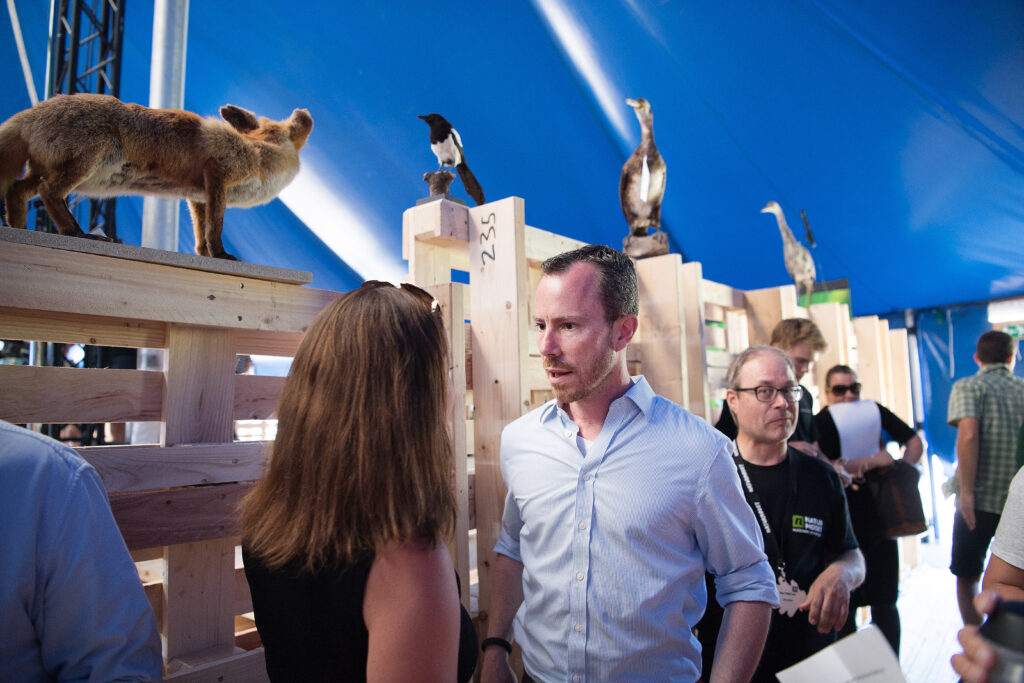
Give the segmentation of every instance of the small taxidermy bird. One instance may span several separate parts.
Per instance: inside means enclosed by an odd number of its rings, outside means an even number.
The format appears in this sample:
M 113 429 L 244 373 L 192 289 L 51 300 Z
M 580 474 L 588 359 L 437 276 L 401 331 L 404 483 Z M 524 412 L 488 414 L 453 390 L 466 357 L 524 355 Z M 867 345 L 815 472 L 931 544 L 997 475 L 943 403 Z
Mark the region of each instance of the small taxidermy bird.
M 660 228 L 660 211 L 666 179 L 666 164 L 659 153 L 654 140 L 652 111 L 649 102 L 643 98 L 625 100 L 627 104 L 633 108 L 641 127 L 642 135 L 641 143 L 627 160 L 623 166 L 620 178 L 620 202 L 624 216 L 629 226 L 631 236 L 646 236 L 649 227 Z
M 446 166 L 450 166 L 455 168 L 467 193 L 479 206 L 485 203 L 484 193 L 479 183 L 468 167 L 460 137 L 456 130 L 442 115 L 435 113 L 417 116 L 429 125 L 430 129 L 429 137 L 432 151 L 438 160 L 440 170 Z
M 794 237 L 787 223 L 782 210 L 778 203 L 770 200 L 765 207 L 761 209 L 761 213 L 771 213 L 775 215 L 784 245 L 784 261 L 786 270 L 797 286 L 798 296 L 801 291 L 806 291 L 809 297 L 813 289 L 816 276 L 816 271 L 813 259 L 809 250 Z

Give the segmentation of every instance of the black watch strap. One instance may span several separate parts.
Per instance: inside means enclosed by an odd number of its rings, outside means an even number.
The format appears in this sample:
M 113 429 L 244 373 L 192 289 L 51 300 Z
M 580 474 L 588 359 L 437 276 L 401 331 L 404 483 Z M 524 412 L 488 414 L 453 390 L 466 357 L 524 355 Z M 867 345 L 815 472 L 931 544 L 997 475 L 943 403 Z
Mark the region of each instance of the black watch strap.
M 511 654 L 512 650 L 512 645 L 508 640 L 498 637 L 487 637 L 482 640 L 481 645 L 481 651 L 485 651 L 489 646 L 496 645 L 502 647 L 507 653 Z

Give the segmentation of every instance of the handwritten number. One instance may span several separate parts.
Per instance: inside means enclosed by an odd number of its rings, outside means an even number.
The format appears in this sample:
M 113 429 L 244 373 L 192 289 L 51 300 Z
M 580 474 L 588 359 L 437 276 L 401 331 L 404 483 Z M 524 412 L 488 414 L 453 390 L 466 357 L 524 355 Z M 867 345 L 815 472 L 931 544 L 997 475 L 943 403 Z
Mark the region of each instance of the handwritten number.
M 490 257 L 492 261 L 495 260 L 495 247 L 493 244 L 489 253 L 485 250 L 481 252 L 482 265 L 486 267 L 486 257 Z
M 482 221 L 483 225 L 489 225 L 489 229 L 484 233 L 480 234 L 480 243 L 483 244 L 487 241 L 494 239 L 496 236 L 496 231 L 494 223 L 495 219 L 495 215 L 492 211 L 486 219 Z M 494 262 L 495 258 L 495 245 L 491 244 L 489 253 L 485 248 L 481 253 L 482 268 L 486 266 L 487 256 Z

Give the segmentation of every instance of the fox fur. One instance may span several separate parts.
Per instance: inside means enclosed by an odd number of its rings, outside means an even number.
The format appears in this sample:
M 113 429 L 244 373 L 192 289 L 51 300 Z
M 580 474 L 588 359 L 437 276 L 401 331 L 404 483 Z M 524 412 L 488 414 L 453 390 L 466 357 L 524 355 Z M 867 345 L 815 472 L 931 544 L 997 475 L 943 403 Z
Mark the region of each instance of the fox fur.
M 251 207 L 269 202 L 295 177 L 299 168 L 298 154 L 312 130 L 312 118 L 306 109 L 296 109 L 285 121 L 272 121 L 230 104 L 219 109 L 223 121 L 180 110 L 150 109 L 103 94 L 58 95 L 14 115 L 0 126 L 0 193 L 5 199 L 7 224 L 16 228 L 27 228 L 27 202 L 38 195 L 62 235 L 85 236 L 66 205 L 66 197 L 72 192 L 95 199 L 125 195 L 148 195 L 186 199 L 192 216 L 197 254 L 234 260 L 226 251 L 221 240 L 225 207 Z

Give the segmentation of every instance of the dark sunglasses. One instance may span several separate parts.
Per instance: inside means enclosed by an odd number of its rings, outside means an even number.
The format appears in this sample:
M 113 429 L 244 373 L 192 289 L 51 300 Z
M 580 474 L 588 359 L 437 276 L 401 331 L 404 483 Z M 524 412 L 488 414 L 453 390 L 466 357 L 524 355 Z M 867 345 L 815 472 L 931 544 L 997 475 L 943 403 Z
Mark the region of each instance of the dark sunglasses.
M 855 395 L 859 395 L 862 387 L 862 383 L 856 382 L 850 385 L 834 385 L 829 389 L 833 395 L 841 397 L 845 395 L 848 391 Z
M 408 283 L 401 283 L 400 289 L 410 294 L 430 307 L 432 313 L 440 315 L 440 303 L 429 293 L 418 286 Z M 393 283 L 387 281 L 373 280 L 367 280 L 361 286 L 361 288 L 373 288 L 394 287 Z

